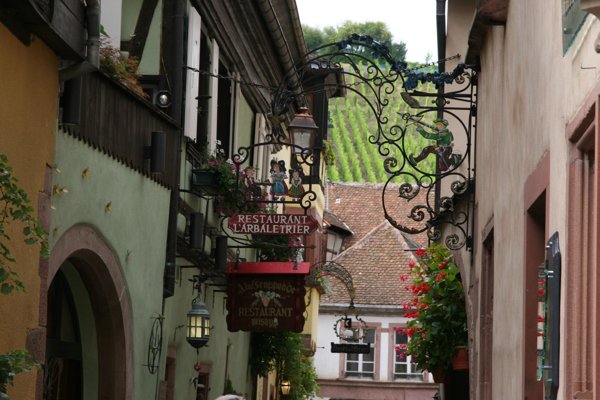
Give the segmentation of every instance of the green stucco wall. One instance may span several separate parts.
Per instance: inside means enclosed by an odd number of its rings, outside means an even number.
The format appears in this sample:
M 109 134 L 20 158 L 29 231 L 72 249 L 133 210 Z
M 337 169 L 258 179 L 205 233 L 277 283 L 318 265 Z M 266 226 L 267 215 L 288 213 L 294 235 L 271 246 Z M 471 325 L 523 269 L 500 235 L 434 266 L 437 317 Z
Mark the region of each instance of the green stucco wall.
M 200 349 L 197 356 L 195 349 L 187 343 L 185 328 L 187 312 L 191 309 L 191 302 L 193 298 L 191 294 L 192 284 L 189 280 L 194 274 L 198 274 L 198 269 L 181 269 L 181 274 L 176 286 L 181 285 L 181 289 L 176 291 L 174 296 L 166 300 L 165 309 L 164 333 L 170 332 L 167 345 L 176 351 L 176 372 L 175 399 L 195 399 L 195 389 L 191 383 L 192 379 L 197 375 L 193 367 L 196 362 L 208 366 L 210 370 L 209 384 L 210 388 L 208 400 L 212 400 L 222 395 L 225 383 L 226 370 L 235 391 L 248 399 L 252 399 L 252 385 L 248 368 L 250 334 L 246 332 L 228 332 L 225 317 L 228 313 L 225 309 L 226 298 L 224 287 L 212 286 L 210 280 L 207 286 L 203 285 L 201 295 L 211 316 L 211 326 L 213 327 L 208 345 Z
M 156 375 L 151 375 L 144 366 L 147 362 L 147 350 L 153 315 L 162 314 L 162 293 L 170 191 L 123 164 L 61 131 L 57 135 L 53 181 L 52 215 L 50 234 L 50 246 L 54 245 L 61 235 L 74 225 L 85 224 L 92 226 L 112 249 L 119 262 L 126 284 L 126 296 L 130 298 L 132 321 L 133 355 L 133 399 L 155 399 Z

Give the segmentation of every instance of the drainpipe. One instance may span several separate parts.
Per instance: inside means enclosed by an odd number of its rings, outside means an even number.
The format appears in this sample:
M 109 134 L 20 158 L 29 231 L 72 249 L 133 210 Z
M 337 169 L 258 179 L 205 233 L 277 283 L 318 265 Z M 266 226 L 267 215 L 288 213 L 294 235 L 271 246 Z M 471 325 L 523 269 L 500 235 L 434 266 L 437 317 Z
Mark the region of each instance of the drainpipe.
M 325 185 L 325 209 L 326 211 L 330 211 L 330 206 L 329 187 L 331 183 L 331 182 L 329 178 L 327 178 Z
M 184 0 L 175 0 L 168 3 L 170 7 L 169 12 L 165 14 L 164 18 L 170 18 L 173 30 L 172 41 L 162 45 L 170 48 L 169 56 L 173 58 L 172 68 L 166 71 L 171 81 L 172 101 L 170 113 L 173 119 L 177 121 L 179 126 L 183 126 L 182 102 L 183 94 L 183 60 L 184 54 L 183 50 L 184 36 L 184 17 L 185 5 Z M 170 275 L 174 276 L 176 267 L 177 247 L 177 222 L 179 203 L 179 197 L 182 143 L 183 134 L 181 129 L 178 129 L 175 144 L 175 158 L 174 165 L 175 169 L 174 186 L 171 191 L 167 231 L 166 256 L 166 260 L 164 276 L 167 281 Z M 173 295 L 173 291 L 165 287 L 163 291 L 163 299 Z
M 296 71 L 294 70 L 295 66 L 291 55 L 291 51 L 284 34 L 280 23 L 273 6 L 271 0 L 259 0 L 258 5 L 262 14 L 265 16 L 266 23 L 270 34 L 273 39 L 277 53 L 282 60 L 284 65 L 284 79 L 290 79 L 291 86 L 298 95 L 301 87 Z
M 64 68 L 59 71 L 59 81 L 66 81 L 90 72 L 97 70 L 99 66 L 100 29 L 100 20 L 101 8 L 99 0 L 87 0 L 86 15 L 88 39 L 86 45 L 86 60 Z
M 437 0 L 436 11 L 437 38 L 438 56 L 438 60 L 443 60 L 446 55 L 446 0 Z M 439 181 L 439 172 L 436 165 L 436 178 L 438 182 L 435 186 L 434 191 L 435 200 L 434 201 L 434 208 L 437 213 L 439 210 L 441 191 L 441 185 Z M 445 72 L 445 62 L 442 61 L 438 63 L 439 72 Z M 442 105 L 437 111 L 437 118 L 443 118 L 444 114 Z M 444 94 L 443 84 L 437 91 L 440 96 Z

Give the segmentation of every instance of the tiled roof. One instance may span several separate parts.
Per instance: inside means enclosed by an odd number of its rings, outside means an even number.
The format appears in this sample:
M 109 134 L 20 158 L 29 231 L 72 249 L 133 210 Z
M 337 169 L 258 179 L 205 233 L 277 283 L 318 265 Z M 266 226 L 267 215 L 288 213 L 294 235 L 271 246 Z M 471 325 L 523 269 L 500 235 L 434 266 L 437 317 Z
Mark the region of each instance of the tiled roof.
M 385 219 L 382 203 L 383 184 L 363 183 L 334 183 L 329 185 L 329 210 L 346 223 L 354 235 L 346 239 L 343 247 L 348 248 L 358 241 Z M 417 224 L 408 219 L 412 208 L 416 205 L 424 203 L 424 195 L 423 191 L 410 202 L 398 197 L 399 184 L 389 184 L 386 190 L 385 205 L 389 215 L 393 217 L 398 223 L 417 228 Z M 412 235 L 412 240 L 418 243 L 426 244 L 426 235 Z
M 414 260 L 414 254 L 408 249 L 413 249 L 415 244 L 407 241 L 402 233 L 385 220 L 381 202 L 383 185 L 363 183 L 338 183 L 330 186 L 329 208 L 341 220 L 347 224 L 354 234 L 345 240 L 345 250 L 333 260 L 346 268 L 352 276 L 355 292 L 355 303 L 366 305 L 400 305 L 403 301 L 408 300 L 409 296 L 400 280 L 400 275 L 408 273 L 408 263 Z M 400 223 L 408 224 L 406 217 L 414 204 L 407 205 L 406 201 L 397 198 L 397 188 L 387 188 L 394 196 L 385 199 L 388 211 Z M 332 277 L 328 279 L 332 288 L 331 294 L 322 296 L 321 303 L 349 303 L 349 296 L 347 291 L 337 279 Z M 410 240 L 424 246 L 427 242 L 425 235 L 410 235 Z
M 353 233 L 346 223 L 339 218 L 336 214 L 330 211 L 324 211 L 323 216 L 323 220 L 327 228 L 331 227 L 338 230 L 343 231 L 344 233 L 349 235 Z

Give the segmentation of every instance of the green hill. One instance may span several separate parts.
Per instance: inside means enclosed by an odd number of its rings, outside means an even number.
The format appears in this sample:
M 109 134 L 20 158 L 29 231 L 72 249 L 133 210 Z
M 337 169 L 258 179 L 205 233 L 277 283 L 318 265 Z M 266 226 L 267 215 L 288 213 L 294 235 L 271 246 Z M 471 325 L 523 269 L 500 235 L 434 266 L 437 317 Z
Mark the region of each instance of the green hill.
M 336 162 L 327 168 L 328 178 L 335 182 L 386 182 L 389 176 L 384 169 L 384 161 L 386 157 L 381 154 L 378 144 L 369 143 L 369 138 L 377 133 L 376 117 L 366 101 L 358 93 L 348 90 L 345 98 L 330 99 L 329 108 L 330 123 L 328 136 L 328 140 L 331 145 L 336 156 Z M 409 112 L 414 115 L 415 110 L 411 110 L 401 97 L 402 88 L 400 81 L 393 93 L 381 100 L 389 100 L 389 105 L 385 107 L 382 116 L 382 121 L 388 121 L 383 127 L 387 135 L 392 133 L 397 137 L 401 136 L 401 128 L 405 128 L 407 124 L 402 118 L 402 114 Z M 383 150 L 389 150 L 389 154 L 400 162 L 403 158 L 401 152 L 401 147 L 405 149 L 406 154 L 412 154 L 417 155 L 423 147 L 427 146 L 429 142 L 416 133 L 414 124 L 409 123 L 403 140 L 398 141 L 396 146 L 386 146 Z M 359 84 L 354 87 L 372 103 L 376 103 L 375 96 L 365 84 Z M 434 171 L 434 157 L 431 156 L 417 164 L 419 168 L 426 171 Z M 403 175 L 395 179 L 396 183 L 400 182 L 415 181 L 410 175 Z M 357 83 L 351 75 L 345 75 L 346 84 L 351 85 Z M 430 123 L 433 119 L 434 114 L 430 113 L 422 120 Z M 411 166 L 407 165 L 404 171 L 410 172 L 420 176 Z M 418 90 L 434 91 L 429 85 Z

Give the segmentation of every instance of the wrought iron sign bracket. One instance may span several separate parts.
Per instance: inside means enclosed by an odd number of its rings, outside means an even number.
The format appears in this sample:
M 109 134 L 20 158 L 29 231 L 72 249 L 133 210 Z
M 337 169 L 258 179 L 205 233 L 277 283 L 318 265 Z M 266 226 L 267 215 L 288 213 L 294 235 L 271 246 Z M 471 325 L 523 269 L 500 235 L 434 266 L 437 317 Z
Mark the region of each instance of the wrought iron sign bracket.
M 318 180 L 313 177 L 320 162 L 318 141 L 309 145 L 291 142 L 282 125 L 290 111 L 306 106 L 306 97 L 323 91 L 351 91 L 372 111 L 375 123 L 368 135 L 369 142 L 377 147 L 388 176 L 382 195 L 383 210 L 386 219 L 399 230 L 411 234 L 426 232 L 430 240 L 441 241 L 454 250 L 466 247 L 470 250 L 472 246 L 472 222 L 474 191 L 471 187 L 475 174 L 475 159 L 472 155 L 475 147 L 477 65 L 458 64 L 452 72 L 440 72 L 430 66 L 411 68 L 406 62 L 394 59 L 386 46 L 365 35 L 354 34 L 344 40 L 323 45 L 307 53 L 302 60 L 287 71 L 279 86 L 273 90 L 269 123 L 271 130 L 263 142 L 241 147 L 231 159 L 237 185 L 232 196 L 239 210 L 254 212 L 261 208 L 290 204 L 300 205 L 306 214 L 317 197 L 314 185 L 318 185 Z M 275 148 L 287 146 L 295 151 L 298 164 L 310 171 L 311 178 L 303 180 L 301 187 L 292 197 L 281 191 L 282 179 L 288 179 L 286 167 L 273 160 L 269 194 L 261 189 L 262 182 L 255 182 L 253 169 L 249 162 L 255 149 L 265 146 Z M 406 202 L 413 206 L 406 224 L 396 222 L 400 217 L 391 214 L 392 207 L 385 203 L 387 190 L 393 194 L 387 198 Z M 410 111 L 399 112 L 401 105 L 393 95 L 396 90 L 400 91 L 402 98 L 410 107 Z M 316 82 L 313 77 L 336 73 L 336 79 Z M 395 111 L 403 117 L 401 123 L 392 122 L 390 116 Z M 432 86 L 436 88 L 429 92 L 426 85 Z M 459 57 L 455 56 L 438 62 L 446 61 Z M 419 99 L 429 102 L 422 105 Z

